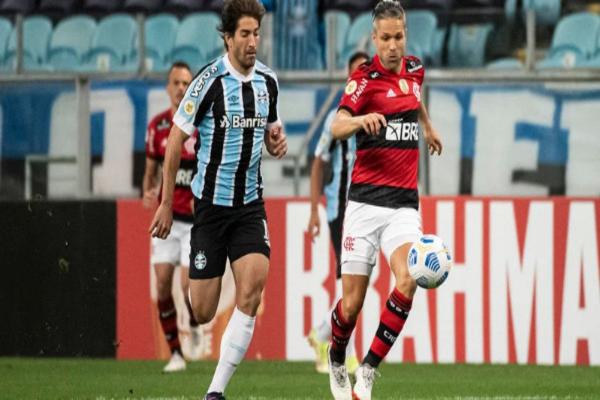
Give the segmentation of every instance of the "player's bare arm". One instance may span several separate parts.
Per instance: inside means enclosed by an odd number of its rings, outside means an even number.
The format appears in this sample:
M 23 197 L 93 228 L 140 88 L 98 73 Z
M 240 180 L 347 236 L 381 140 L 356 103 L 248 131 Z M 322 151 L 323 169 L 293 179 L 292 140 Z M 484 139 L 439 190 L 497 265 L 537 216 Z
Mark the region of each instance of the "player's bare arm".
M 173 219 L 172 211 L 173 195 L 175 186 L 176 174 L 180 164 L 181 155 L 183 142 L 190 137 L 185 132 L 174 124 L 168 137 L 166 152 L 163 167 L 163 179 L 162 198 L 161 203 L 156 211 L 149 230 L 153 237 L 157 237 L 165 240 L 170 232 Z
M 143 178 L 143 206 L 149 209 L 155 207 L 158 197 L 158 192 L 160 185 L 160 181 L 158 173 L 159 171 L 159 165 L 158 161 L 150 157 L 146 157 L 144 177 Z
M 275 126 L 265 131 L 265 145 L 269 154 L 279 159 L 283 158 L 287 153 L 287 138 L 281 126 Z
M 442 149 L 442 143 L 441 138 L 436 129 L 434 128 L 425 106 L 421 101 L 419 112 L 419 120 L 423 129 L 423 134 L 425 139 L 428 146 L 429 153 L 432 155 L 437 152 L 438 155 L 441 155 Z
M 341 108 L 336 115 L 333 121 L 331 128 L 332 135 L 334 139 L 346 140 L 362 129 L 369 135 L 377 135 L 382 127 L 388 126 L 385 118 L 382 114 L 376 113 L 370 113 L 365 115 L 353 116 L 347 111 Z
M 315 157 L 312 163 L 310 179 L 310 194 L 311 210 L 308 227 L 308 233 L 312 240 L 320 234 L 320 219 L 318 213 L 318 205 L 321 194 L 321 190 L 323 183 L 323 167 L 324 161 L 319 157 Z

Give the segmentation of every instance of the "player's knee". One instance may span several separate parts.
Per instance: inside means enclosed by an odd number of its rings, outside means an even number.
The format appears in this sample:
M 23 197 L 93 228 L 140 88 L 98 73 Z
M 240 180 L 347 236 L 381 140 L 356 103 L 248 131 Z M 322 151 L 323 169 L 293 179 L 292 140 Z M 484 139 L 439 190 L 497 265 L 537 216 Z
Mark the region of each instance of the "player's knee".
M 342 307 L 343 317 L 349 322 L 355 322 L 362 308 L 363 303 L 361 299 L 348 296 L 350 297 L 344 297 L 342 303 Z
M 399 291 L 412 297 L 416 291 L 417 287 L 416 281 L 410 276 L 408 272 L 399 274 L 396 278 L 396 287 Z
M 198 307 L 194 307 L 192 303 L 192 309 L 194 316 L 194 318 L 198 324 L 205 324 L 211 321 L 214 317 L 216 313 L 216 309 L 206 309 Z
M 262 288 L 256 288 L 253 290 L 241 290 L 237 297 L 236 302 L 238 309 L 244 313 L 248 315 L 256 315 L 257 310 L 260 305 L 262 296 Z
M 167 282 L 159 280 L 157 280 L 157 296 L 159 301 L 163 301 L 168 299 L 171 295 L 171 281 Z

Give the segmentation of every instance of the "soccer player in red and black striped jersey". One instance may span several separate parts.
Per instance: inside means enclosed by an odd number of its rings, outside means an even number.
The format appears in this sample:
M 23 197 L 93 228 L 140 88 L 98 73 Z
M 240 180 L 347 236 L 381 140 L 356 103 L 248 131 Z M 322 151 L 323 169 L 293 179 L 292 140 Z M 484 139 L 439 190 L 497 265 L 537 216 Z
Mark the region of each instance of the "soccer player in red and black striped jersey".
M 377 367 L 389 351 L 400 332 L 409 314 L 417 284 L 408 274 L 407 257 L 411 244 L 422 235 L 418 206 L 417 173 L 419 153 L 419 135 L 424 138 L 431 153 L 441 154 L 442 146 L 439 135 L 433 127 L 421 99 L 421 88 L 424 77 L 424 67 L 419 59 L 405 54 L 406 44 L 405 13 L 399 2 L 392 0 L 382 0 L 374 8 L 372 38 L 377 53 L 371 62 L 362 65 L 349 79 L 331 128 L 333 137 L 342 140 L 356 134 L 357 150 L 344 222 L 342 244 L 342 277 L 343 295 L 332 313 L 332 339 L 329 353 L 330 387 L 335 399 L 370 399 Z M 363 304 L 370 276 L 380 249 L 384 252 L 396 280 L 396 284 L 381 315 L 379 326 L 370 348 L 356 374 L 356 383 L 352 390 L 344 363 L 345 349 Z
M 186 269 L 181 272 L 181 284 L 185 302 L 190 316 L 190 327 L 193 347 L 200 346 L 200 328 L 193 316 L 187 294 L 189 286 L 188 274 L 190 247 L 190 234 L 193 218 L 193 196 L 190 185 L 196 164 L 196 149 L 197 134 L 183 144 L 182 155 L 177 174 L 173 205 L 174 224 L 169 236 L 164 240 L 152 238 L 151 262 L 156 274 L 157 300 L 160 323 L 172 354 L 170 361 L 164 368 L 163 372 L 172 372 L 184 370 L 186 365 L 182 354 L 177 323 L 177 312 L 172 295 L 172 284 L 175 267 L 179 265 Z M 164 161 L 168 137 L 173 124 L 173 117 L 192 79 L 190 67 L 185 62 L 176 62 L 170 67 L 166 89 L 171 104 L 168 109 L 156 115 L 149 123 L 146 140 L 146 161 L 143 185 L 143 203 L 146 208 L 156 208 L 160 199 L 160 168 Z

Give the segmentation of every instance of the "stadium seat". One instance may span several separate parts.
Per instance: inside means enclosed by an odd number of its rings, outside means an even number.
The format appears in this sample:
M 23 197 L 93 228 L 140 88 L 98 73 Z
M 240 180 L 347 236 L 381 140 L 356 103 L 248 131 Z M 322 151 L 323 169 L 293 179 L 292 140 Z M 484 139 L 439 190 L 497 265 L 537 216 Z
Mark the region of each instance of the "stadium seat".
M 145 22 L 145 41 L 146 65 L 149 71 L 164 71 L 168 69 L 170 62 L 170 55 L 174 45 L 179 22 L 174 15 L 165 13 L 149 16 Z M 134 49 L 134 53 L 130 61 L 137 65 L 138 61 L 138 44 Z
M 0 5 L 0 11 L 6 13 L 16 13 L 25 14 L 29 13 L 33 11 L 36 5 L 36 0 L 4 0 Z
M 63 17 L 66 15 L 71 14 L 75 11 L 79 2 L 78 0 L 40 0 L 39 11 L 44 13 L 57 14 L 61 15 Z
M 47 59 L 48 46 L 52 29 L 52 24 L 48 17 L 42 16 L 32 16 L 24 18 L 23 25 L 23 52 L 24 68 L 32 70 L 40 69 L 42 65 Z M 5 62 L 6 65 L 11 66 L 15 65 L 16 59 L 16 30 L 13 30 L 10 35 Z
M 339 70 L 345 68 L 347 60 L 342 59 L 342 55 L 347 33 L 351 23 L 350 16 L 344 11 L 331 10 L 326 12 L 325 15 L 326 42 L 327 54 L 329 53 L 328 47 L 330 42 L 328 36 L 332 30 L 335 29 L 334 35 L 335 41 L 335 54 L 336 66 Z
M 376 3 L 376 1 L 362 0 L 332 0 L 328 2 L 326 8 L 329 10 L 333 10 L 344 11 L 353 15 L 359 14 L 371 11 Z
M 113 14 L 102 19 L 98 25 L 93 37 L 91 47 L 86 57 L 87 62 L 84 68 L 87 69 L 105 71 L 118 69 L 126 63 L 127 59 L 133 52 L 133 48 L 137 31 L 136 21 L 130 16 L 126 14 Z
M 6 57 L 7 49 L 8 45 L 8 41 L 12 31 L 12 23 L 7 19 L 3 17 L 0 17 L 0 66 L 4 64 L 4 61 Z
M 434 13 L 426 10 L 420 11 L 408 11 L 406 15 L 408 48 L 419 49 L 423 53 L 420 57 L 425 62 L 429 63 L 432 57 L 432 47 L 437 25 L 437 19 Z M 417 53 L 413 53 L 414 55 L 418 55 Z
M 545 59 L 537 64 L 537 68 L 572 68 L 582 65 L 596 53 L 597 39 L 600 32 L 600 17 L 594 14 L 582 12 L 565 16 L 559 22 L 554 32 L 551 47 Z
M 171 54 L 171 60 L 181 60 L 187 62 L 193 70 L 196 70 L 223 52 L 223 42 L 217 29 L 220 24 L 220 19 L 215 13 L 195 13 L 189 15 L 181 21 L 177 33 L 173 50 Z
M 83 0 L 83 9 L 87 12 L 95 12 L 108 13 L 113 12 L 119 9 L 122 4 L 122 0 Z
M 97 27 L 95 20 L 88 16 L 79 15 L 67 18 L 60 21 L 54 30 L 51 37 L 48 58 L 48 63 L 57 71 L 65 71 L 78 70 L 81 66 L 84 57 L 90 49 L 93 36 Z
M 504 58 L 495 60 L 487 64 L 487 69 L 522 69 L 524 66 L 521 61 L 515 58 Z
M 448 46 L 448 63 L 450 67 L 480 67 L 484 65 L 486 44 L 489 36 L 494 26 L 490 23 L 488 24 L 481 24 L 459 25 L 453 24 L 450 29 L 450 34 Z
M 446 37 L 446 28 L 438 28 L 434 33 L 432 38 L 431 51 L 431 66 L 441 66 L 442 62 Z
M 125 11 L 132 12 L 141 12 L 149 14 L 159 11 L 162 5 L 163 0 L 125 0 L 123 7 Z
M 343 60 L 347 60 L 354 51 L 358 50 L 369 50 L 371 40 L 370 39 L 370 35 L 372 31 L 372 18 L 370 13 L 363 13 L 356 17 L 352 22 L 349 28 L 341 55 Z
M 523 0 L 523 10 L 524 14 L 531 9 L 535 12 L 536 18 L 537 23 L 543 26 L 553 25 L 559 20 L 561 13 L 561 0 Z

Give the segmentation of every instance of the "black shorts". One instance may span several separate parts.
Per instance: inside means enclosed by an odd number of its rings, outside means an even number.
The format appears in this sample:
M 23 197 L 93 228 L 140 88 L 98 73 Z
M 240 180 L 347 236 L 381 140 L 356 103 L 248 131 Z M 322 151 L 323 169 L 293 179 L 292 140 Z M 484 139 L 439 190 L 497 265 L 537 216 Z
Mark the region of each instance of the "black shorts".
M 343 213 L 342 216 L 339 216 L 335 219 L 329 222 L 330 234 L 331 242 L 334 249 L 335 254 L 336 258 L 336 277 L 337 279 L 341 278 L 341 241 L 343 226 Z
M 232 207 L 218 206 L 202 200 L 195 199 L 194 206 L 194 221 L 191 233 L 191 246 L 189 276 L 192 279 L 206 279 L 223 276 L 228 257 L 231 263 L 245 255 L 253 253 L 264 254 L 268 259 L 270 255 L 270 248 L 264 203 L 261 199 L 239 207 Z

